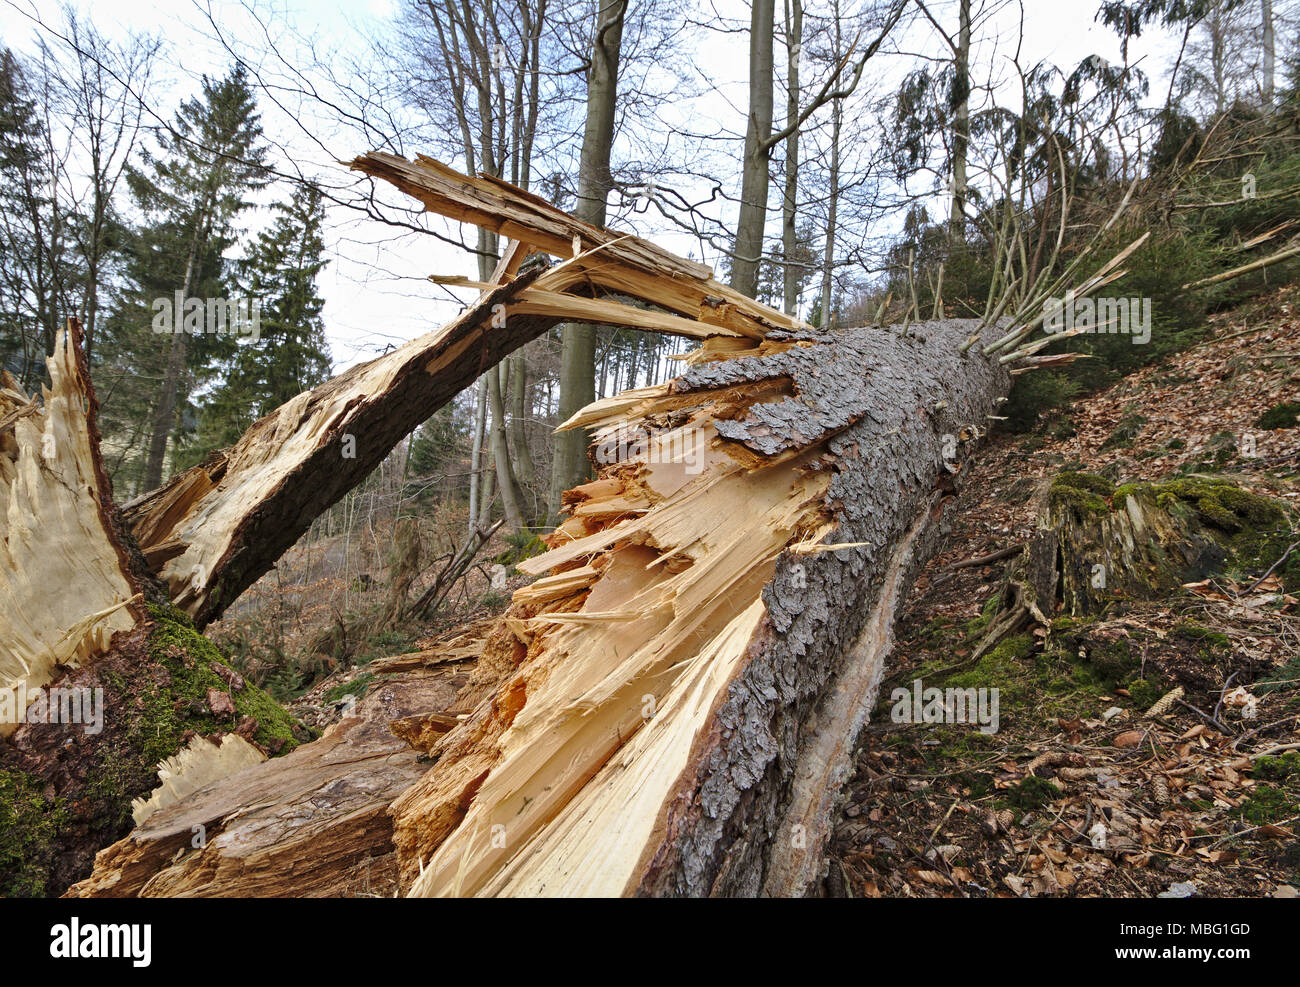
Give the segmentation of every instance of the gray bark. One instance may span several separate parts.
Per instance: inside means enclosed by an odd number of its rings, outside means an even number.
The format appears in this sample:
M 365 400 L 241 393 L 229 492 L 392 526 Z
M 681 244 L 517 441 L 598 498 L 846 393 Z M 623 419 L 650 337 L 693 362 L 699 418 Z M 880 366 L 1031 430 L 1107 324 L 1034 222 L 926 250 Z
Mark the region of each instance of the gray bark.
M 779 376 L 792 378 L 799 400 L 782 407 L 758 406 L 724 433 L 764 456 L 803 446 L 818 432 L 835 434 L 827 443 L 835 475 L 825 499 L 839 527 L 825 541 L 856 546 L 808 555 L 783 555 L 763 595 L 769 614 L 750 645 L 749 658 L 702 737 L 705 744 L 669 801 L 662 844 L 647 866 L 637 892 L 643 895 L 789 895 L 815 892 L 840 772 L 847 771 L 857 733 L 874 701 L 879 666 L 888 650 L 893 611 L 939 540 L 942 510 L 951 500 L 941 464 L 944 436 L 985 420 L 1011 385 L 1006 370 L 974 349 L 962 356 L 957 348 L 976 325 L 967 319 L 918 324 L 908 336 L 874 329 L 845 330 L 833 335 L 834 358 L 813 356 L 819 346 L 761 359 L 736 360 L 695 368 L 680 382 L 683 392 Z M 972 447 L 963 443 L 957 454 L 962 459 Z
M 958 42 L 954 62 L 954 95 L 956 99 L 953 140 L 952 183 L 952 203 L 950 219 L 950 234 L 954 245 L 960 242 L 964 235 L 969 133 L 969 101 L 970 85 L 969 58 L 971 34 L 970 0 L 960 0 L 960 18 Z
M 751 14 L 749 76 L 750 103 L 743 164 L 741 200 L 737 223 L 730 285 L 749 297 L 756 297 L 769 190 L 770 152 L 768 141 L 772 133 L 773 111 L 773 47 L 775 0 L 753 0 Z
M 797 245 L 796 225 L 799 165 L 799 131 L 798 127 L 800 86 L 799 74 L 803 29 L 803 0 L 787 0 L 786 16 L 787 60 L 787 83 L 788 87 L 786 125 L 791 132 L 786 140 L 785 179 L 783 201 L 784 311 L 789 315 L 795 315 L 798 303 L 799 269 L 794 262 Z M 834 108 L 838 114 L 839 102 L 835 100 Z
M 578 198 L 573 216 L 582 221 L 600 227 L 604 225 L 607 195 L 612 185 L 610 159 L 614 133 L 620 51 L 627 0 L 602 0 L 597 16 L 588 81 L 587 112 L 580 166 Z M 560 417 L 562 422 L 595 399 L 595 325 L 573 323 L 562 330 Z M 551 484 L 548 499 L 548 521 L 556 522 L 562 491 L 583 481 L 591 474 L 586 452 L 589 440 L 586 430 L 575 430 L 555 435 Z
M 1262 93 L 1266 109 L 1272 110 L 1274 95 L 1275 61 L 1275 45 L 1272 0 L 1261 0 L 1262 28 L 1263 70 Z

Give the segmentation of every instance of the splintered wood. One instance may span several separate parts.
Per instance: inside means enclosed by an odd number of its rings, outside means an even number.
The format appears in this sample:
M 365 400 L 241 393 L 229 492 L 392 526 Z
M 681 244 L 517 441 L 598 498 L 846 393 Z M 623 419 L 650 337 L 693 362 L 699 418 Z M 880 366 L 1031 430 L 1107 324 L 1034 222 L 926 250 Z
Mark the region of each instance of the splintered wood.
M 5 521 L 0 544 L 0 737 L 11 735 L 38 692 L 67 667 L 79 667 L 107 649 L 112 635 L 136 625 L 138 590 L 126 566 L 108 516 L 107 482 L 100 463 L 93 393 L 80 347 L 80 326 L 70 322 L 47 363 L 51 384 L 43 390 L 43 405 L 25 395 L 6 372 L 0 382 L 0 512 Z
M 438 764 L 393 805 L 395 842 L 412 895 L 618 895 L 662 893 L 806 893 L 817 881 L 829 815 L 890 650 L 893 614 L 934 538 L 942 429 L 970 437 L 1005 385 L 1007 374 L 985 360 L 956 353 L 973 324 L 952 322 L 920 325 L 908 336 L 877 330 L 776 335 L 757 345 L 711 347 L 681 379 L 596 402 L 565 424 L 592 428 L 599 478 L 566 494 L 570 517 L 547 539 L 550 551 L 519 566 L 541 579 L 517 593 L 500 627 L 516 637 L 515 665 L 503 668 L 494 691 L 432 750 Z
M 805 328 L 799 322 L 740 295 L 712 279 L 712 270 L 641 240 L 583 224 L 532 195 L 492 179 L 463 176 L 427 158 L 415 163 L 377 152 L 356 159 L 353 168 L 384 179 L 447 216 L 482 224 L 514 238 L 489 282 L 454 281 L 482 289 L 481 297 L 454 321 L 296 397 L 258 422 L 235 444 L 123 508 L 147 561 L 167 586 L 173 603 L 202 626 L 216 618 L 296 541 L 316 517 L 367 476 L 400 440 L 502 358 L 561 321 L 583 320 L 698 338 L 729 337 L 750 346 L 772 329 Z M 520 272 L 527 255 L 552 253 L 559 262 Z
M 547 319 L 522 315 L 494 322 L 494 314 L 531 280 L 525 277 L 488 292 L 453 321 L 377 359 L 351 369 L 310 392 L 304 392 L 253 425 L 237 443 L 125 507 L 124 512 L 145 555 L 167 587 L 173 603 L 202 626 L 219 615 L 239 594 L 270 568 L 320 514 L 368 475 L 402 438 L 490 366 L 552 325 Z
M 643 328 L 701 338 L 719 335 L 762 339 L 770 329 L 806 328 L 803 323 L 754 301 L 715 280 L 709 267 L 680 257 L 645 240 L 584 224 L 540 198 L 490 176 L 465 176 L 430 158 L 418 155 L 415 163 L 385 152 L 371 152 L 352 161 L 352 168 L 386 181 L 424 204 L 429 211 L 478 226 L 563 260 L 519 294 L 519 313 Z M 676 316 L 652 312 L 597 297 L 573 297 L 581 293 L 617 295 L 647 301 Z
M 557 571 L 517 593 L 523 657 L 499 687 L 498 696 L 443 742 L 441 763 L 395 805 L 397 843 L 404 860 L 424 859 L 413 894 L 621 894 L 629 891 L 663 805 L 683 772 L 698 731 L 749 645 L 765 611 L 759 596 L 786 544 L 823 530 L 826 474 L 808 469 L 816 453 L 755 464 L 716 439 L 715 416 L 734 405 L 729 392 L 679 395 L 642 393 L 632 418 L 589 409 L 581 419 L 596 426 L 597 449 L 631 426 L 639 438 L 594 482 L 571 492 L 572 517 L 548 539 L 552 551 L 519 565 L 524 572 Z M 492 740 L 469 757 L 454 757 L 460 737 L 481 732 Z M 434 841 L 472 792 L 469 810 L 443 841 Z

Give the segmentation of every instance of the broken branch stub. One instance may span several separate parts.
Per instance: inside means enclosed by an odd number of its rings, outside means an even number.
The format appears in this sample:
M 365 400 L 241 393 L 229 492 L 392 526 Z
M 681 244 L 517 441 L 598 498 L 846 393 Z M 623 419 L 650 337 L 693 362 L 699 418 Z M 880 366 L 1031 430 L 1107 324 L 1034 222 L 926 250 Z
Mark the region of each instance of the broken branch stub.
M 174 477 L 165 486 L 125 506 L 124 513 L 145 554 L 167 586 L 173 602 L 201 627 L 215 619 L 305 532 L 313 520 L 364 479 L 406 435 L 508 353 L 546 331 L 556 320 L 540 316 L 521 316 L 511 311 L 517 294 L 541 272 L 534 271 L 490 290 L 452 322 L 379 358 L 360 365 L 295 398 L 254 424 L 234 446 L 213 455 L 208 461 Z

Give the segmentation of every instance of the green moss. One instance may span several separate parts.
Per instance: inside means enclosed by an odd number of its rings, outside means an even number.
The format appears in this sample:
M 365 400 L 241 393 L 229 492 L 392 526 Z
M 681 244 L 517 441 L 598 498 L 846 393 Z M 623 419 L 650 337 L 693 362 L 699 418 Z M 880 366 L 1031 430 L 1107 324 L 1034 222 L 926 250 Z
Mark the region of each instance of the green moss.
M 1145 711 L 1155 704 L 1164 695 L 1164 689 L 1149 680 L 1139 678 L 1129 682 L 1126 686 L 1130 700 L 1136 708 Z
M 65 820 L 65 811 L 61 800 L 49 801 L 42 793 L 43 787 L 39 781 L 20 772 L 0 770 L 0 898 L 43 897 L 47 892 L 46 886 L 53 842 Z
M 1083 472 L 1067 471 L 1059 474 L 1053 481 L 1049 489 L 1049 499 L 1052 506 L 1059 510 L 1070 510 L 1081 520 L 1086 520 L 1089 516 L 1104 517 L 1109 511 L 1107 500 L 1114 492 L 1114 485 L 1104 477 Z
M 1227 649 L 1230 644 L 1230 638 L 1225 634 L 1213 631 L 1193 621 L 1184 621 L 1175 625 L 1172 629 L 1172 633 L 1176 636 L 1190 641 L 1203 642 L 1212 647 Z
M 915 633 L 913 638 L 920 646 L 929 650 L 934 650 L 944 642 L 950 635 L 955 626 L 952 620 L 944 618 L 935 618 Z
M 998 610 L 1001 602 L 1001 595 L 994 595 L 985 604 L 979 616 L 965 623 L 965 634 L 968 640 L 973 639 L 982 634 Z
M 1300 424 L 1300 403 L 1292 402 L 1285 402 L 1270 409 L 1258 418 L 1254 426 L 1267 430 L 1293 428 Z
M 993 789 L 994 776 L 990 772 L 967 771 L 959 774 L 955 777 L 955 781 L 969 790 L 969 794 L 972 799 L 980 799 L 990 794 Z
M 1252 766 L 1252 776 L 1258 780 L 1275 781 L 1282 782 L 1293 776 L 1300 776 L 1300 751 L 1289 751 L 1278 757 L 1265 756 L 1257 759 Z
M 1237 532 L 1247 528 L 1257 529 L 1281 524 L 1285 517 L 1281 508 L 1269 498 L 1247 492 L 1229 481 L 1217 478 L 1185 477 L 1158 484 L 1131 484 L 1124 488 L 1126 493 L 1149 494 L 1158 506 L 1171 507 L 1175 501 L 1190 505 L 1205 522 L 1228 533 Z
M 971 668 L 945 679 L 945 685 L 956 688 L 997 687 L 1001 700 L 1015 700 L 1026 694 L 1034 677 L 1034 668 L 1024 662 L 1033 649 L 1033 639 L 1028 635 L 1016 635 L 1005 639 L 985 655 Z
M 368 672 L 345 684 L 339 685 L 325 692 L 324 697 L 327 702 L 340 702 L 347 696 L 354 696 L 361 699 L 366 693 L 370 685 L 375 679 L 375 675 Z
M 1095 474 L 1077 471 L 1066 471 L 1058 475 L 1053 481 L 1053 486 L 1065 486 L 1093 493 L 1108 499 L 1114 493 L 1114 484 L 1103 476 Z
M 1154 505 L 1183 523 L 1198 521 L 1204 525 L 1205 534 L 1217 544 L 1226 557 L 1222 571 L 1242 575 L 1261 572 L 1281 559 L 1289 544 L 1292 527 L 1282 506 L 1271 498 L 1246 491 L 1229 480 L 1217 477 L 1187 476 L 1160 483 L 1128 483 L 1116 488 L 1112 502 L 1113 509 L 1122 509 L 1128 496 Z M 1276 571 L 1289 592 L 1300 588 L 1300 553 L 1293 552 Z
M 523 531 L 505 535 L 504 539 L 508 546 L 506 550 L 493 557 L 492 562 L 512 568 L 525 559 L 547 552 L 547 547 L 539 535 L 531 531 Z
M 196 630 L 186 616 L 173 608 L 150 605 L 149 609 L 155 624 L 149 643 L 150 656 L 169 672 L 172 680 L 168 688 L 156 688 L 146 700 L 144 714 L 135 730 L 146 758 L 156 762 L 174 753 L 189 729 L 204 734 L 230 730 L 244 717 L 253 717 L 258 723 L 252 739 L 275 754 L 285 753 L 297 746 L 294 718 L 265 692 L 247 681 L 240 691 L 232 690 L 225 679 L 214 670 L 219 666 L 233 671 L 215 645 Z M 218 720 L 207 707 L 207 691 L 214 689 L 231 695 L 236 711 L 235 719 Z
M 1001 801 L 1007 806 L 1022 811 L 1036 810 L 1060 797 L 1061 791 L 1055 784 L 1045 779 L 1030 775 L 1007 790 Z
M 1250 824 L 1258 826 L 1279 822 L 1300 815 L 1300 806 L 1294 796 L 1285 790 L 1269 784 L 1261 784 L 1254 787 L 1244 801 L 1234 810 L 1234 814 Z

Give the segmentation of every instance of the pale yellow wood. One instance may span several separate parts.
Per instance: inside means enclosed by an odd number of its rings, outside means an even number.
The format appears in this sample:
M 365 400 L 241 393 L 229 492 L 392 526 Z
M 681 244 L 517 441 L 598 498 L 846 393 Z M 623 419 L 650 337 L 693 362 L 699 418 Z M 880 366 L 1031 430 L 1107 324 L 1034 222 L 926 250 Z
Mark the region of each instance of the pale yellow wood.
M 67 667 L 79 667 L 108 649 L 113 634 L 134 628 L 138 617 L 131 603 L 139 598 L 102 512 L 100 475 L 87 419 L 90 385 L 70 331 L 61 331 L 46 366 L 50 377 L 40 410 L 32 410 L 26 397 L 7 387 L 0 395 L 0 418 L 8 417 L 13 431 L 0 435 L 0 513 L 5 527 L 0 542 L 0 736 L 10 735 L 37 694 Z

